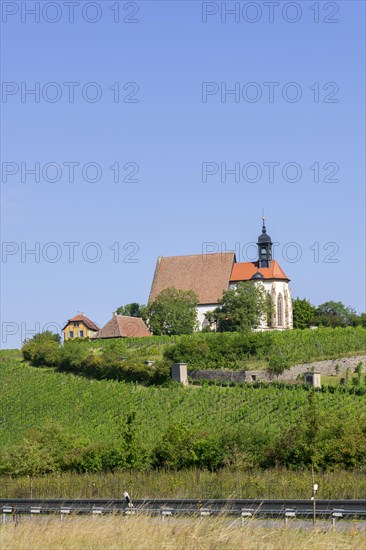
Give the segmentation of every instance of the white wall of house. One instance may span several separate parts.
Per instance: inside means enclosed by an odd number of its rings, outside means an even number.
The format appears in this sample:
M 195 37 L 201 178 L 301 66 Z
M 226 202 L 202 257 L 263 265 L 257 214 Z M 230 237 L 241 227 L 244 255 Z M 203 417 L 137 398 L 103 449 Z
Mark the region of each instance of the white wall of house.
M 262 284 L 266 290 L 271 296 L 274 307 L 272 326 L 268 327 L 266 320 L 262 320 L 261 330 L 271 329 L 284 330 L 293 328 L 293 317 L 292 296 L 288 281 L 267 281 L 267 280 L 257 284 Z M 282 298 L 282 313 L 279 311 L 281 298 Z
M 255 283 L 262 285 L 271 296 L 274 307 L 272 322 L 271 326 L 268 327 L 267 320 L 263 318 L 260 327 L 256 330 L 285 330 L 293 328 L 293 318 L 292 297 L 290 288 L 288 282 L 276 280 L 266 280 Z M 207 324 L 205 317 L 206 313 L 215 309 L 219 304 L 204 304 L 197 307 L 197 315 L 199 326 L 198 330 L 202 330 Z M 235 288 L 237 283 L 231 283 L 228 288 Z M 280 301 L 282 296 L 282 316 L 280 309 Z
M 212 311 L 219 305 L 217 304 L 202 304 L 204 305 L 199 305 L 197 308 L 197 315 L 199 326 L 198 330 L 201 330 L 207 326 L 207 323 L 205 318 L 205 314 L 210 311 Z
M 256 283 L 262 285 L 271 296 L 274 307 L 272 325 L 269 327 L 266 319 L 262 319 L 261 325 L 257 330 L 270 330 L 274 329 L 279 330 L 293 329 L 293 318 L 292 295 L 288 282 L 279 280 L 264 280 Z M 279 297 L 282 296 L 282 316 L 279 310 Z M 230 284 L 230 288 L 234 288 L 237 284 L 235 283 Z

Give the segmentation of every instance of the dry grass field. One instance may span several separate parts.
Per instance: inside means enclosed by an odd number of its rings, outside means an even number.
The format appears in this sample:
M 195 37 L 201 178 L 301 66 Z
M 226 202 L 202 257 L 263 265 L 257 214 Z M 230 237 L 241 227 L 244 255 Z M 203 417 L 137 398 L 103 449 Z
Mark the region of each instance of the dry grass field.
M 1 550 L 155 550 L 220 550 L 224 549 L 237 550 L 361 550 L 366 547 L 366 532 L 358 529 L 356 525 L 350 523 L 346 530 L 334 530 L 320 523 L 316 530 L 279 526 L 270 528 L 258 527 L 251 523 L 241 527 L 239 519 L 233 522 L 227 518 L 184 520 L 167 518 L 163 524 L 161 518 L 137 517 L 130 518 L 112 517 L 78 518 L 34 520 L 24 521 L 17 525 L 10 523 L 1 526 L 0 546 Z

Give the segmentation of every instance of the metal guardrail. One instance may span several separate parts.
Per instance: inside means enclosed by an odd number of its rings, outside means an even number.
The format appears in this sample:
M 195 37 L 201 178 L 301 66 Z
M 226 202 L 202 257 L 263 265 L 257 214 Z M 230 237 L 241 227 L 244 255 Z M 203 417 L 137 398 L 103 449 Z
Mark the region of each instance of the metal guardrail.
M 100 516 L 106 514 L 121 514 L 130 515 L 146 513 L 166 517 L 185 514 L 203 517 L 207 516 L 228 515 L 240 517 L 244 520 L 252 518 L 283 518 L 287 522 L 289 518 L 313 518 L 313 500 L 196 500 L 149 499 L 143 500 L 139 499 L 133 500 L 133 507 L 128 506 L 125 500 L 47 499 L 0 499 L 0 509 L 3 515 L 3 519 L 12 515 L 59 514 L 63 516 L 74 514 L 91 514 L 95 516 Z M 338 519 L 366 519 L 366 500 L 316 500 L 316 518 L 332 519 L 333 523 Z

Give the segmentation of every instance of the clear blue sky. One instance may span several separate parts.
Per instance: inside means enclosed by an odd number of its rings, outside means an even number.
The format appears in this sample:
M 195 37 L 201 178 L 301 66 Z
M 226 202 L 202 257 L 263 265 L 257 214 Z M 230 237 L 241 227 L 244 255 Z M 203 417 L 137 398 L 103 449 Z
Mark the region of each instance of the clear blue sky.
M 2 347 L 18 347 L 26 331 L 52 323 L 61 325 L 80 310 L 102 326 L 118 306 L 132 301 L 146 303 L 158 255 L 200 254 L 204 242 L 214 242 L 230 251 L 239 242 L 244 261 L 254 252 L 245 245 L 257 239 L 264 207 L 268 232 L 278 244 L 274 255 L 290 278 L 293 295 L 307 298 L 315 304 L 334 299 L 365 311 L 365 124 L 364 1 L 278 3 L 272 16 L 264 2 L 238 2 L 240 10 L 234 16 L 220 12 L 221 2 L 177 1 L 120 2 L 119 22 L 115 22 L 117 1 L 74 4 L 74 23 L 69 22 L 70 8 L 63 2 L 39 2 L 39 22 L 24 10 L 34 8 L 35 2 L 2 2 L 2 184 Z M 222 177 L 221 162 L 226 169 L 239 168 L 240 174 Z M 26 171 L 39 162 L 40 182 Z M 39 99 L 23 91 L 36 87 L 39 82 Z M 217 173 L 202 177 L 202 163 L 211 163 L 206 169 Z M 69 162 L 76 162 L 74 182 L 69 176 Z M 120 182 L 114 182 L 115 169 L 117 162 L 121 167 Z M 139 165 L 139 172 L 129 181 L 121 181 Z M 69 101 L 70 86 L 63 83 L 74 82 L 74 102 Z M 269 181 L 269 163 L 276 163 L 273 180 Z M 39 258 L 24 251 L 40 246 Z M 74 261 L 70 263 L 70 242 L 75 242 Z M 240 96 L 220 94 L 236 87 Z M 270 82 L 275 82 L 273 102 L 269 98 Z M 87 163 L 97 163 L 101 174 L 92 166 L 82 171 Z M 99 101 L 92 102 L 96 93 L 102 94 Z M 90 262 L 98 251 L 100 261 Z M 236 3 L 225 2 L 228 10 Z

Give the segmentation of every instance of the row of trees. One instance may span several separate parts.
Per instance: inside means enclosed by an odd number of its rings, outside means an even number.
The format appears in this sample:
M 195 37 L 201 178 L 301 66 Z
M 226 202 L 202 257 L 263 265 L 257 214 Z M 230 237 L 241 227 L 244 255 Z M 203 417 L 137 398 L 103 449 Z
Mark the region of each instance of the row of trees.
M 192 291 L 184 291 L 172 287 L 164 290 L 158 295 L 155 301 L 146 306 L 136 303 L 130 303 L 117 309 L 117 314 L 143 318 L 154 335 L 168 335 L 191 334 L 198 328 L 196 310 L 199 303 L 196 294 Z M 263 287 L 256 285 L 252 282 L 239 282 L 236 288 L 227 290 L 223 295 L 220 305 L 206 316 L 208 322 L 207 331 L 213 330 L 221 332 L 232 332 L 249 330 L 258 326 L 262 318 L 271 316 L 273 307 L 270 297 Z
M 311 304 L 309 300 L 297 298 L 293 302 L 293 316 L 294 328 L 304 329 L 313 326 L 337 327 L 358 326 L 366 327 L 366 313 L 357 314 L 353 307 L 346 306 L 341 302 L 329 301 L 322 304 L 317 307 Z
M 24 359 L 34 366 L 47 366 L 99 379 L 115 379 L 142 383 L 146 385 L 166 383 L 170 378 L 170 367 L 172 363 L 183 361 L 196 369 L 217 369 L 223 368 L 238 369 L 249 368 L 247 364 L 253 360 L 268 363 L 268 367 L 272 374 L 279 374 L 292 365 L 323 359 L 332 359 L 340 357 L 349 352 L 365 352 L 366 329 L 362 327 L 319 327 L 319 330 L 267 331 L 254 331 L 248 330 L 206 334 L 183 335 L 175 337 L 173 341 L 165 336 L 158 336 L 133 340 L 123 339 L 90 342 L 81 339 L 69 340 L 61 346 L 58 336 L 46 331 L 25 341 L 21 349 Z M 148 360 L 154 360 L 154 365 L 150 366 Z
M 158 296 L 155 301 L 146 306 L 136 303 L 130 303 L 117 309 L 117 314 L 135 317 L 142 317 L 155 335 L 167 335 L 190 334 L 197 330 L 196 309 L 198 305 L 198 299 L 193 291 L 183 291 L 172 287 L 164 290 Z M 224 292 L 221 302 L 217 308 L 206 315 L 208 323 L 206 330 L 214 330 L 220 332 L 239 332 L 254 329 L 259 325 L 262 318 L 270 319 L 273 312 L 273 305 L 270 297 L 263 287 L 252 282 L 239 282 L 237 287 Z M 358 326 L 366 327 L 366 312 L 358 315 L 354 309 L 340 302 L 328 301 L 316 307 L 306 299 L 297 298 L 293 302 L 293 316 L 294 328 L 304 329 L 313 326 L 337 327 Z

